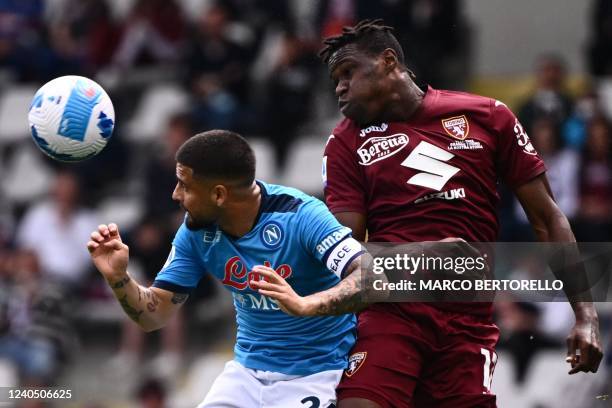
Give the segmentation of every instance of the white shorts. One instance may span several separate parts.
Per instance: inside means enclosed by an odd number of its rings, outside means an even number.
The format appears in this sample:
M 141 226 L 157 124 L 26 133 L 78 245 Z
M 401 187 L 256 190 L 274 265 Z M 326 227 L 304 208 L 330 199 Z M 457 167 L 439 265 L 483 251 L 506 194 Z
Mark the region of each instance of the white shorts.
M 336 388 L 341 378 L 343 370 L 332 370 L 305 376 L 298 376 L 258 370 L 249 369 L 234 361 L 228 361 L 225 366 L 224 371 L 217 377 L 205 398 L 198 408 L 284 408 L 292 407 L 302 408 L 327 408 L 331 405 L 336 403 Z

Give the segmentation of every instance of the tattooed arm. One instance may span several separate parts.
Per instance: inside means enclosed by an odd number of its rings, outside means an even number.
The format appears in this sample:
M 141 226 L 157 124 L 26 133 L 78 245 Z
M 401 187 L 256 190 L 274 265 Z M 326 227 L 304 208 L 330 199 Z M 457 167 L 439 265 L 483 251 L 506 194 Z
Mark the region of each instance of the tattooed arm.
M 163 289 L 152 287 L 148 288 L 140 285 L 128 275 L 127 268 L 129 253 L 129 248 L 121 240 L 118 229 L 114 223 L 109 225 L 100 225 L 97 231 L 93 232 L 87 246 L 95 266 L 107 281 L 114 293 L 125 313 L 145 331 L 151 331 L 161 328 L 181 306 L 187 298 L 187 294 L 175 293 Z
M 145 287 L 138 284 L 133 278 L 132 280 L 127 272 L 124 278 L 115 280 L 107 280 L 125 313 L 144 330 L 148 332 L 162 328 L 186 300 L 189 294 L 175 293 L 160 288 L 152 287 Z
M 363 254 L 351 262 L 345 273 L 345 276 L 335 287 L 303 297 L 298 295 L 285 280 L 273 270 L 264 266 L 256 266 L 253 271 L 263 275 L 267 281 L 250 281 L 253 289 L 259 289 L 259 293 L 274 299 L 282 310 L 291 315 L 302 316 L 338 315 L 357 312 L 361 310 L 371 303 L 381 301 L 387 296 L 387 292 L 375 291 L 372 284 L 373 276 L 367 273 L 365 266 L 371 259 L 369 254 Z

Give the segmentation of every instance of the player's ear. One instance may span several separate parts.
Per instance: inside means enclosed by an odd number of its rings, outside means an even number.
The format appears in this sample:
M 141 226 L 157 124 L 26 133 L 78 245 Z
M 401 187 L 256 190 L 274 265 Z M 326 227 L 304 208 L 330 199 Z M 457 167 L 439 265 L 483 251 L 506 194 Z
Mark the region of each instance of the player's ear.
M 382 60 L 384 67 L 386 73 L 393 71 L 399 64 L 396 52 L 392 49 L 390 48 L 386 48 L 382 53 Z
M 220 185 L 215 185 L 211 191 L 211 197 L 212 201 L 216 204 L 217 207 L 222 207 L 227 200 L 228 194 L 228 190 L 226 186 L 219 184 Z

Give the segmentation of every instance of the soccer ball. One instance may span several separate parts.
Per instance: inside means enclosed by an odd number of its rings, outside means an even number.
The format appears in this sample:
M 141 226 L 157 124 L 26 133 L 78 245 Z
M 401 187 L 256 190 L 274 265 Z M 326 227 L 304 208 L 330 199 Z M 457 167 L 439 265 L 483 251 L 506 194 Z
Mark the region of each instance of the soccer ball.
M 42 86 L 36 93 L 32 101 L 28 116 L 31 134 L 38 147 L 46 154 L 52 158 L 60 161 L 69 162 L 81 161 L 92 157 L 99 153 L 106 145 L 113 132 L 115 120 L 115 115 L 112 103 L 108 95 L 100 85 L 88 78 L 77 76 L 63 76 L 54 79 Z

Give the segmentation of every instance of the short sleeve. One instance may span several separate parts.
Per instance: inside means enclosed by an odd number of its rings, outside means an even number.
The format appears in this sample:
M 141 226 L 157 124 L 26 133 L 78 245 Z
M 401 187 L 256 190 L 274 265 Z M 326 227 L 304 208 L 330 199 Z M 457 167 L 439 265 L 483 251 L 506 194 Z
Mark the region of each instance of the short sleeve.
M 328 140 L 323 159 L 323 176 L 325 200 L 326 203 L 332 213 L 345 212 L 356 212 L 366 214 L 366 196 L 364 188 L 365 184 L 362 172 L 359 166 L 354 153 L 345 145 L 341 139 L 334 135 L 331 135 Z
M 156 277 L 152 286 L 178 293 L 189 293 L 197 286 L 199 281 L 206 271 L 203 266 L 197 258 L 197 254 L 193 248 L 192 243 L 192 234 L 183 223 L 177 232 L 174 238 L 168 259 Z
M 538 176 L 546 171 L 546 166 L 531 143 L 528 135 L 523 126 L 506 105 L 496 100 L 492 100 L 491 105 L 493 128 L 497 131 L 498 139 L 497 169 L 502 181 L 511 188 L 514 189 Z
M 350 228 L 341 225 L 321 201 L 314 199 L 306 203 L 300 211 L 300 216 L 298 230 L 303 247 L 313 256 L 318 260 L 327 266 L 329 270 L 339 276 L 341 276 L 346 266 L 359 255 L 364 252 L 359 242 L 352 238 Z

